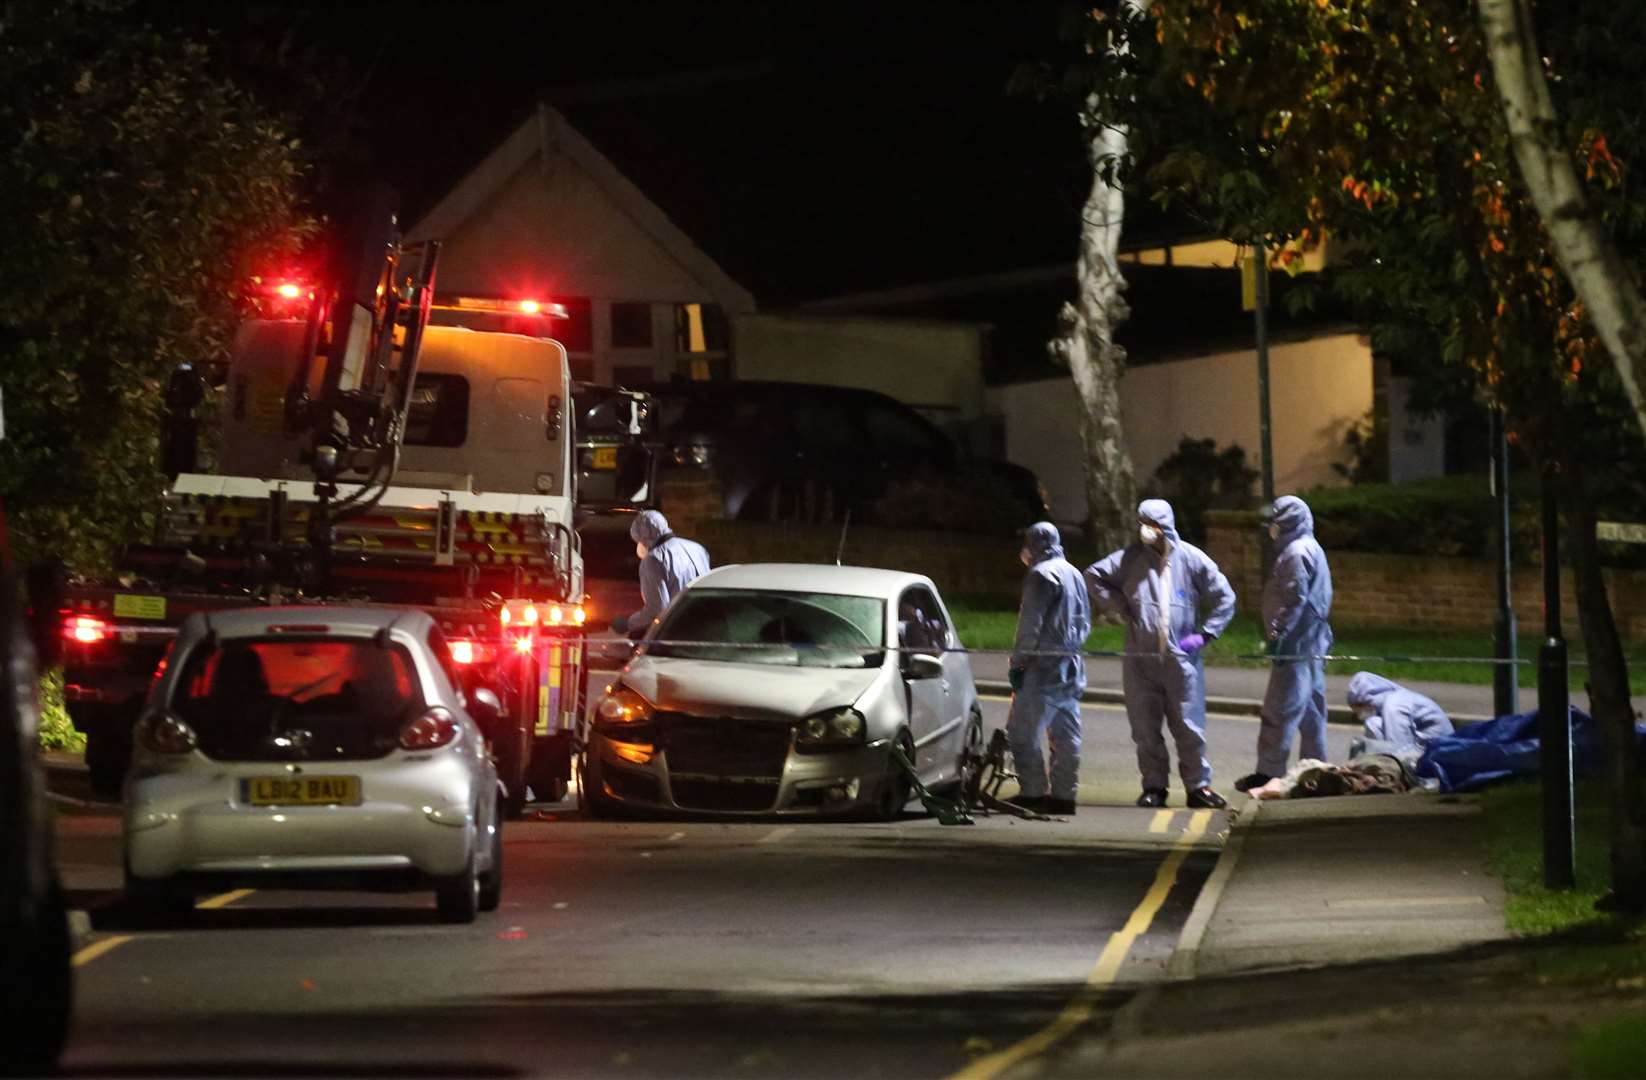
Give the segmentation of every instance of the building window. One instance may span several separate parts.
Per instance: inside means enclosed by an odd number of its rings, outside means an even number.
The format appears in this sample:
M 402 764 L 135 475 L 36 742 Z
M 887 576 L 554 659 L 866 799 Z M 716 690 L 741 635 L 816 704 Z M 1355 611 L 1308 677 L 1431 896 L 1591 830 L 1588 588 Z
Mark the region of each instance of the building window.
M 564 319 L 553 320 L 553 325 L 547 332 L 562 344 L 569 353 L 593 353 L 592 303 L 588 298 L 570 298 L 557 301 L 564 305 L 568 316 Z
M 614 302 L 611 306 L 611 338 L 613 348 L 639 348 L 648 349 L 653 346 L 653 334 L 651 304 L 646 302 Z
M 729 376 L 728 351 L 729 325 L 722 307 L 714 304 L 688 303 L 676 305 L 676 348 L 680 373 L 694 380 L 724 379 Z
M 457 375 L 419 373 L 414 384 L 403 439 L 405 445 L 445 448 L 461 447 L 466 439 L 469 408 L 469 385 L 466 379 Z

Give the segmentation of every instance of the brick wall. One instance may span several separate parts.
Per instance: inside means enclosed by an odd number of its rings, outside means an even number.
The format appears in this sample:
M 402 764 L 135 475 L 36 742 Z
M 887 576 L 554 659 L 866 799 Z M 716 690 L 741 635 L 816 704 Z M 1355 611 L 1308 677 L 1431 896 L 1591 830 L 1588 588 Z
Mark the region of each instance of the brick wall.
M 1383 555 L 1354 552 L 1328 552 L 1334 583 L 1333 621 L 1346 626 L 1390 626 L 1445 630 L 1490 631 L 1496 614 L 1496 569 L 1488 562 L 1456 558 Z M 1241 599 L 1241 611 L 1256 612 L 1261 591 L 1261 534 L 1248 515 L 1209 515 L 1206 549 L 1229 577 Z M 1606 571 L 1615 619 L 1625 640 L 1646 642 L 1646 571 Z M 1516 566 L 1513 571 L 1513 604 L 1523 637 L 1536 634 L 1542 624 L 1542 571 L 1536 566 Z M 1577 612 L 1570 570 L 1562 573 L 1562 616 L 1568 636 L 1578 636 Z

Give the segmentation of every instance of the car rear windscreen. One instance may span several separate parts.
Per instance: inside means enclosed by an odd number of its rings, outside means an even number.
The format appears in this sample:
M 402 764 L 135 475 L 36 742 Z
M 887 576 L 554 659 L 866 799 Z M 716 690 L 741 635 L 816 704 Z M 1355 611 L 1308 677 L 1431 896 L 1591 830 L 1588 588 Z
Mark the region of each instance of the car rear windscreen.
M 425 705 L 411 657 L 401 645 L 380 645 L 373 639 L 279 637 L 229 640 L 213 648 L 203 645 L 193 650 L 175 690 L 170 709 L 194 730 L 206 756 L 224 760 L 330 760 L 384 756 L 397 746 L 400 728 Z

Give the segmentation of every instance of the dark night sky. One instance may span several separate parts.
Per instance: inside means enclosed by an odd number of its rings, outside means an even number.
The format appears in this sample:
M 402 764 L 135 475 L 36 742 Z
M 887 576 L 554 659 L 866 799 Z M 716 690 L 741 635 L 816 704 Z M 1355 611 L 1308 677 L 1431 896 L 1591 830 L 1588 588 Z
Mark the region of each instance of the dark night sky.
M 333 59 L 363 91 L 352 110 L 327 101 L 309 110 L 309 122 L 332 129 L 351 116 L 362 152 L 344 169 L 379 174 L 397 185 L 412 216 L 429 205 L 521 121 L 540 97 L 556 105 L 652 199 L 765 304 L 1074 260 L 1078 210 L 1089 180 L 1071 107 L 1009 96 L 1005 87 L 1017 63 L 1058 53 L 1056 0 L 783 0 L 682 4 L 599 3 L 342 5 L 342 11 L 263 2 L 211 5 L 154 0 L 138 7 L 149 19 L 219 33 L 226 58 L 248 48 L 273 52 L 282 36 Z

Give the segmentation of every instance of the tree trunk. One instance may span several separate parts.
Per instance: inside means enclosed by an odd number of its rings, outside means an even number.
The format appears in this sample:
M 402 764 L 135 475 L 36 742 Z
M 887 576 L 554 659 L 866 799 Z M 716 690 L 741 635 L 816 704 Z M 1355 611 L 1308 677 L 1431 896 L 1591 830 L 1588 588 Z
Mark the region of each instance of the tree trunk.
M 1530 0 L 1479 0 L 1479 9 L 1495 79 L 1504 105 L 1511 142 L 1523 177 L 1552 240 L 1556 256 L 1611 355 L 1642 430 L 1646 433 L 1646 302 L 1603 224 L 1589 206 L 1568 150 L 1561 145 L 1561 135 L 1537 47 Z
M 1116 168 L 1128 149 L 1125 129 L 1103 123 L 1090 100 L 1082 115 L 1095 180 L 1083 210 L 1078 271 L 1078 297 L 1060 312 L 1060 335 L 1047 346 L 1054 360 L 1068 366 L 1075 386 L 1084 453 L 1089 530 L 1100 552 L 1122 547 L 1132 532 L 1136 511 L 1136 490 L 1132 464 L 1124 438 L 1118 386 L 1125 364 L 1125 350 L 1114 342 L 1114 331 L 1130 313 L 1123 296 L 1125 283 L 1116 260 L 1124 214 L 1124 195 L 1116 177 Z
M 1612 809 L 1611 875 L 1612 893 L 1607 906 L 1632 912 L 1646 911 L 1646 829 L 1639 812 L 1639 776 L 1634 719 L 1623 652 L 1599 560 L 1595 512 L 1582 466 L 1570 461 L 1565 466 L 1568 482 L 1562 491 L 1580 623 L 1589 665 L 1589 696 L 1594 719 L 1605 734 L 1609 754 L 1608 771 Z

